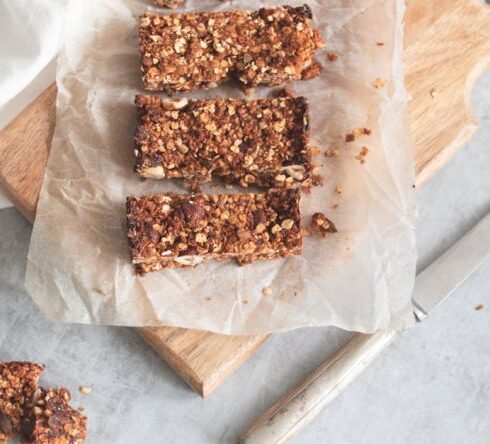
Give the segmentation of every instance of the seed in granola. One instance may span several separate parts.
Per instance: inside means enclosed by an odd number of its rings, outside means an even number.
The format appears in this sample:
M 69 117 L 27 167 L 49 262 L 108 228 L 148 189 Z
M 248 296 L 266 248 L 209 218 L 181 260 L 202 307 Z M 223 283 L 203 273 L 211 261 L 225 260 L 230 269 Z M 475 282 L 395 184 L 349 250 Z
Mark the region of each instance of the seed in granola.
M 294 221 L 291 219 L 284 219 L 286 220 L 282 221 L 281 226 L 282 228 L 287 230 L 291 229 L 294 225 Z

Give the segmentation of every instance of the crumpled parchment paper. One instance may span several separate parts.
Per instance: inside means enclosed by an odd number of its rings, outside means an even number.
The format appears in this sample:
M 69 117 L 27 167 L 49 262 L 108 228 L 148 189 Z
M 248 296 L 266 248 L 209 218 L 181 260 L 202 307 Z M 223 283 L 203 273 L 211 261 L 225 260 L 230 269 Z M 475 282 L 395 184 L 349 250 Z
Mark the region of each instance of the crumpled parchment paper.
M 257 334 L 309 326 L 332 325 L 364 332 L 408 326 L 412 321 L 411 294 L 415 272 L 415 206 L 413 161 L 405 121 L 406 93 L 403 86 L 402 51 L 402 0 L 320 0 L 310 1 L 317 25 L 329 43 L 317 56 L 326 69 L 320 78 L 290 85 L 295 95 L 305 95 L 310 101 L 312 143 L 322 150 L 316 161 L 326 184 L 303 196 L 302 211 L 305 226 L 315 211 L 325 212 L 335 223 L 340 232 L 325 239 L 315 236 L 306 237 L 303 255 L 239 267 L 233 262 L 209 262 L 194 269 L 167 270 L 136 278 L 130 261 L 125 231 L 125 196 L 171 191 L 185 192 L 182 184 L 168 181 L 141 181 L 133 171 L 133 136 L 136 115 L 133 95 L 144 92 L 140 77 L 136 19 L 152 2 L 140 0 L 69 1 L 65 20 L 65 37 L 58 65 L 57 124 L 29 251 L 26 286 L 32 297 L 48 317 L 69 322 L 139 326 L 169 325 L 208 330 L 228 334 Z M 186 10 L 253 9 L 267 5 L 281 5 L 284 1 L 250 1 L 189 0 Z M 225 86 L 218 89 L 190 94 L 195 97 L 244 96 L 236 87 Z M 346 144 L 344 135 L 359 127 L 369 127 L 373 133 Z M 364 145 L 370 150 L 363 165 L 356 157 Z M 323 151 L 334 146 L 339 150 L 338 157 L 326 158 Z M 268 96 L 270 88 L 257 89 L 255 96 Z M 335 52 L 339 57 L 335 62 L 327 60 L 326 52 Z M 377 78 L 387 82 L 384 87 L 374 88 Z M 262 288 L 271 287 L 272 295 L 263 295 Z M 288 1 L 297 6 L 301 1 Z

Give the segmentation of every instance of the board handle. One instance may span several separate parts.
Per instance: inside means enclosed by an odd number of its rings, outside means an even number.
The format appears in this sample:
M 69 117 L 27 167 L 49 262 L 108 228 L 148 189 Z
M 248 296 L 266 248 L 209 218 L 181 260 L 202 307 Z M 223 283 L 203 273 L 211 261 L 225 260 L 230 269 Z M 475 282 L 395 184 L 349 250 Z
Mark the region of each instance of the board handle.
M 257 419 L 240 437 L 239 442 L 249 444 L 277 444 L 285 442 L 305 426 L 348 385 L 391 343 L 397 334 L 397 331 L 384 331 L 372 335 L 358 334 L 324 362 L 303 381 L 290 391 Z

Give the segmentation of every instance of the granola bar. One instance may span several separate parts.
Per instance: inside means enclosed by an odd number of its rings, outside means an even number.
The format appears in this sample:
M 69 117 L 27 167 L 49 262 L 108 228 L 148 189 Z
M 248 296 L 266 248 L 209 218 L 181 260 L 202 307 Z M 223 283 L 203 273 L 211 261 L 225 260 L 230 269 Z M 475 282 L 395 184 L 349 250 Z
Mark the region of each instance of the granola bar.
M 136 162 L 135 171 L 144 177 L 157 179 L 168 178 L 180 178 L 207 181 L 213 176 L 220 177 L 229 183 L 238 183 L 243 186 L 253 185 L 263 187 L 287 187 L 303 183 L 308 179 L 311 168 L 311 157 L 308 147 L 308 102 L 304 97 L 293 98 L 289 97 L 255 100 L 251 101 L 231 99 L 193 100 L 164 100 L 155 96 L 136 96 L 136 102 L 140 115 L 135 136 L 136 148 Z
M 314 59 L 316 50 L 323 45 L 322 36 L 311 26 L 312 12 L 308 5 L 298 7 L 263 8 L 255 12 L 239 11 L 178 14 L 163 16 L 153 12 L 148 12 L 140 18 L 140 50 L 142 57 L 141 68 L 145 89 L 152 91 L 164 91 L 170 94 L 178 92 L 213 87 L 233 77 L 249 89 L 259 85 L 271 86 L 294 80 L 308 79 L 319 75 L 321 66 Z
M 184 5 L 186 0 L 153 0 L 156 5 L 160 7 L 168 8 L 173 9 L 178 8 Z
M 36 389 L 39 377 L 44 369 L 44 365 L 25 362 L 14 362 L 4 363 L 0 362 L 0 442 L 5 442 L 12 438 L 12 433 L 19 430 L 24 404 L 30 400 Z
M 37 444 L 79 444 L 83 443 L 86 437 L 87 427 L 87 419 L 81 412 L 72 408 L 69 403 L 71 398 L 70 393 L 66 388 L 59 388 L 55 390 L 49 388 L 47 389 L 38 389 L 30 405 L 25 408 L 24 417 L 22 421 L 22 426 L 23 442 Z
M 300 193 L 296 188 L 289 190 L 272 190 L 266 193 L 253 194 L 209 195 L 204 194 L 188 195 L 165 194 L 140 197 L 127 197 L 127 210 L 128 236 L 132 261 L 136 266 L 137 273 L 142 274 L 164 268 L 171 268 L 196 265 L 207 259 L 225 260 L 234 258 L 249 263 L 263 258 L 284 257 L 302 252 L 302 241 L 299 205 Z

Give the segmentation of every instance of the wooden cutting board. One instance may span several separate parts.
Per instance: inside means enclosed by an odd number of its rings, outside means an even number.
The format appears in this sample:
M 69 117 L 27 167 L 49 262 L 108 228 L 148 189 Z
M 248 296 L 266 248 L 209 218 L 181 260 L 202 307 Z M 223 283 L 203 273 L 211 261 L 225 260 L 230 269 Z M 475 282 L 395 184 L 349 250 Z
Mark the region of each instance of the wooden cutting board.
M 409 107 L 409 119 L 415 150 L 417 185 L 424 183 L 457 152 L 476 130 L 478 125 L 470 107 L 470 91 L 475 80 L 490 64 L 490 9 L 469 0 L 440 0 L 433 2 L 422 0 L 407 0 L 405 52 L 406 84 L 412 98 Z M 0 133 L 0 179 L 15 205 L 29 221 L 33 221 L 55 122 L 55 108 L 56 88 L 53 84 Z M 136 329 L 142 336 L 175 370 L 187 383 L 203 396 L 209 395 L 219 385 L 264 342 L 267 336 L 238 337 L 178 328 L 163 327 Z

